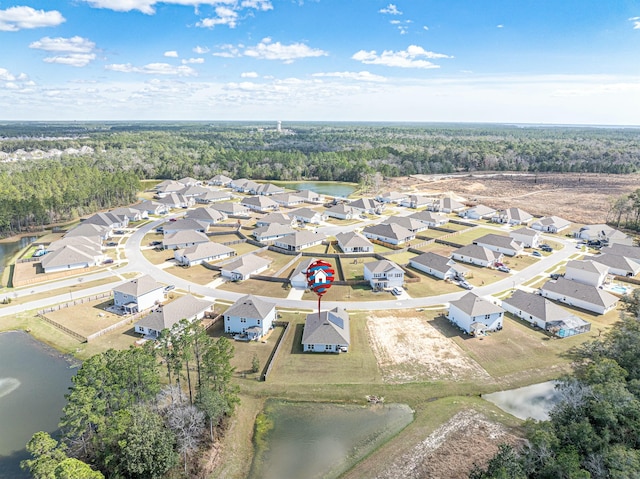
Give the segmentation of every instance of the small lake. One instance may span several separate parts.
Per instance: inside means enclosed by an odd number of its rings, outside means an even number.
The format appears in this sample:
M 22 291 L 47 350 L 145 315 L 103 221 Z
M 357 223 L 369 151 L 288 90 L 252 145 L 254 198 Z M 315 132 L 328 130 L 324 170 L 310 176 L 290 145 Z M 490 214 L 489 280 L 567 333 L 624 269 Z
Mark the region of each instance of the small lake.
M 7 266 L 6 262 L 10 260 L 15 254 L 28 245 L 33 242 L 37 238 L 34 236 L 27 237 L 23 237 L 16 241 L 8 242 L 0 242 L 0 275 L 6 265 Z
M 413 412 L 407 405 L 395 404 L 368 406 L 345 405 L 322 403 L 309 403 L 268 400 L 264 412 L 267 422 L 271 427 L 258 441 L 249 479 L 335 479 L 403 429 L 413 421 Z
M 555 389 L 556 381 L 549 381 L 542 383 L 536 384 L 511 390 L 482 395 L 483 398 L 516 417 L 523 419 L 532 418 L 538 420 L 545 420 L 549 419 L 549 412 L 560 401 L 560 395 Z
M 328 182 L 315 182 L 311 181 L 299 182 L 283 182 L 273 181 L 272 183 L 281 187 L 294 190 L 310 190 L 325 195 L 337 197 L 347 197 L 357 190 L 357 185 L 348 183 L 334 182 L 326 181 Z
M 59 353 L 22 332 L 0 333 L 0 479 L 15 479 L 30 478 L 29 474 L 21 470 L 19 466 L 20 461 L 30 457 L 24 448 L 32 435 L 37 431 L 55 432 L 66 401 L 64 396 L 68 391 L 75 369 L 70 368 L 69 362 Z

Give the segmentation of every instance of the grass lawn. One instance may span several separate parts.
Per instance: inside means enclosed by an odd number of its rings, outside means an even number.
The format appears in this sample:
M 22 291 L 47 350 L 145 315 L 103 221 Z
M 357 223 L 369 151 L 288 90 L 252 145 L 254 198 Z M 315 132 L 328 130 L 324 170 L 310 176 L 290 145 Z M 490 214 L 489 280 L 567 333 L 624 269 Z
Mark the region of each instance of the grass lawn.
M 274 275 L 282 268 L 290 262 L 294 260 L 297 256 L 283 254 L 268 250 L 257 254 L 257 256 L 268 259 L 272 261 L 267 270 L 266 270 L 260 275 L 270 276 Z
M 232 232 L 229 233 L 229 234 L 209 236 L 210 241 L 221 244 L 224 243 L 237 241 L 243 239 L 237 235 Z M 231 245 L 232 247 L 237 245 Z
M 387 259 L 400 265 L 407 265 L 410 259 L 414 258 L 418 255 L 407 251 L 401 253 L 393 254 L 386 256 Z
M 374 243 L 374 252 L 380 254 L 390 253 L 391 252 L 396 251 L 396 250 Z M 404 247 L 402 244 L 401 247 Z
M 509 273 L 505 273 L 492 269 L 463 263 L 464 267 L 468 269 L 469 271 L 466 276 L 469 283 L 475 286 L 480 286 L 489 284 L 505 278 L 509 277 Z
M 328 217 L 324 222 L 330 225 L 340 225 L 345 226 L 355 224 L 359 222 L 361 220 L 357 219 L 341 219 L 330 217 Z
M 163 239 L 163 235 L 160 233 L 156 233 L 155 230 L 154 231 L 147 233 L 143 238 L 141 242 L 141 247 L 149 246 L 151 242 L 160 241 L 164 240 Z
M 442 255 L 442 256 L 449 257 L 456 248 L 451 247 L 446 245 L 440 244 L 434 242 L 418 248 L 416 248 L 420 251 L 427 252 L 431 252 Z
M 150 262 L 155 265 L 161 264 L 166 261 L 174 259 L 174 250 L 162 250 L 150 249 L 146 249 L 142 251 L 143 256 Z
M 332 246 L 329 246 L 324 244 L 320 244 L 309 248 L 304 249 L 305 254 L 306 253 L 327 253 L 338 252 L 334 250 Z
M 6 295 L 12 299 L 10 305 L 21 304 L 57 295 L 73 293 L 79 289 L 83 289 L 90 288 L 119 281 L 118 277 L 114 276 L 112 277 L 88 282 L 78 281 L 78 284 L 66 287 L 51 289 L 45 292 L 39 293 L 34 293 L 16 298 L 10 294 Z M 7 306 L 0 303 L 0 310 L 3 306 Z M 78 278 L 80 281 L 82 278 Z
M 289 285 L 286 283 L 274 282 L 250 279 L 240 282 L 227 282 L 217 287 L 217 289 L 247 294 L 251 294 L 279 298 L 287 298 L 289 291 Z
M 231 246 L 230 247 L 235 250 L 237 255 L 239 256 L 259 250 L 260 248 L 251 244 L 247 242 L 236 244 L 235 244 Z
M 395 298 L 390 292 L 373 292 L 368 284 L 367 285 L 345 286 L 332 286 L 322 298 L 325 301 L 360 301 L 364 302 L 369 301 L 374 301 L 389 300 Z M 303 295 L 302 300 L 317 300 L 316 294 L 312 292 L 305 292 Z M 363 304 L 363 308 L 365 308 L 367 304 Z
M 449 222 L 444 225 L 441 227 L 448 229 L 459 231 L 467 230 L 473 228 L 468 226 L 450 222 Z
M 458 286 L 453 283 L 438 279 L 425 274 L 413 269 L 411 270 L 420 276 L 420 282 L 412 283 L 408 283 L 405 285 L 405 289 L 411 297 L 424 297 L 433 296 L 455 292 L 462 291 L 461 287 Z
M 456 243 L 466 245 L 472 244 L 473 241 L 479 238 L 488 234 L 496 234 L 496 231 L 494 230 L 481 227 L 475 227 L 477 228 L 472 228 L 459 234 L 451 236 L 450 238 L 446 238 L 446 240 Z
M 282 319 L 290 322 L 290 330 L 286 336 L 268 382 L 290 384 L 321 384 L 378 383 L 382 381 L 375 356 L 369 346 L 366 324 L 366 313 L 350 313 L 350 333 L 351 343 L 348 353 L 333 354 L 317 353 L 303 353 L 301 341 L 306 314 L 284 313 Z
M 425 236 L 431 238 L 439 238 L 446 235 L 450 234 L 450 233 L 433 229 L 428 229 L 417 234 L 420 236 Z M 424 241 L 422 240 L 418 238 L 417 237 L 415 241 Z M 443 227 L 447 227 L 446 225 Z
M 503 263 L 509 267 L 517 270 L 521 270 L 538 262 L 539 258 L 527 255 L 520 255 L 514 257 L 504 256 Z
M 364 269 L 364 263 L 375 261 L 374 257 L 370 258 L 354 258 L 342 257 L 338 259 L 341 262 L 342 270 L 345 276 L 344 280 L 359 280 L 363 279 Z
M 214 280 L 214 275 L 220 275 L 218 273 L 208 269 L 202 265 L 197 265 L 190 267 L 172 266 L 165 269 L 165 271 L 173 275 L 200 285 L 204 285 Z
M 83 336 L 87 336 L 103 329 L 126 318 L 106 311 L 106 307 L 113 304 L 113 300 L 109 298 L 103 298 L 98 300 L 76 305 L 45 314 L 47 317 L 67 328 Z

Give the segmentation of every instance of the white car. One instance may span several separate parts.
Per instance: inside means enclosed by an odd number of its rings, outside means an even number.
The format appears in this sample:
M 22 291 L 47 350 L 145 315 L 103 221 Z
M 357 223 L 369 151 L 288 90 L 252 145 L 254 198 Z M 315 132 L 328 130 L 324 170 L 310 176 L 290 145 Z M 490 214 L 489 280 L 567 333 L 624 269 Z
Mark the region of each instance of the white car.
M 403 289 L 398 287 L 394 287 L 392 290 L 392 294 L 395 294 L 393 295 L 398 296 L 402 294 L 403 293 Z

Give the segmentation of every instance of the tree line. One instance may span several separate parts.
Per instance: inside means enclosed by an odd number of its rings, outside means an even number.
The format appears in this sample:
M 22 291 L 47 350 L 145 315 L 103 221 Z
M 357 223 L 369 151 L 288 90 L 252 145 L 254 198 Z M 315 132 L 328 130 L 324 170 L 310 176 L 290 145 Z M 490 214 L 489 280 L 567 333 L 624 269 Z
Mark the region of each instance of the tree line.
M 558 386 L 562 399 L 552 410 L 548 421 L 527 421 L 524 426 L 526 442 L 520 449 L 503 444 L 486 468 L 478 468 L 470 474 L 470 479 L 628 479 L 640 477 L 640 343 L 638 339 L 640 335 L 640 291 L 635 289 L 632 295 L 623 297 L 626 313 L 604 337 L 585 344 L 574 351 L 575 366 L 573 374 L 562 379 Z
M 211 339 L 199 322 L 190 323 L 184 319 L 170 330 L 163 330 L 157 342 L 148 342 L 142 347 L 120 351 L 110 350 L 87 359 L 73 378 L 59 426 L 62 433 L 60 441 L 43 432 L 35 433 L 26 448 L 33 458 L 22 462 L 22 466 L 36 479 L 159 479 L 171 477 L 200 477 L 198 453 L 215 443 L 238 402 L 237 387 L 231 383 L 233 347 L 226 338 Z

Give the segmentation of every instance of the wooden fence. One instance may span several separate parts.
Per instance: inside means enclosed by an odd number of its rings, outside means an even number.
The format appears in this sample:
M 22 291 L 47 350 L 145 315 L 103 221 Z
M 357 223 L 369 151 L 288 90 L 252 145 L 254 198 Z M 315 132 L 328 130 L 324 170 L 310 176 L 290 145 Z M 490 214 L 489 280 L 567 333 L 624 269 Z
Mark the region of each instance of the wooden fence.
M 268 376 L 272 369 L 275 360 L 281 348 L 284 341 L 290 330 L 290 323 L 285 321 L 278 321 L 273 323 L 274 326 L 283 326 L 284 330 L 277 342 L 276 346 L 269 357 L 266 364 L 261 377 L 261 381 L 266 381 Z
M 40 312 L 38 312 L 37 315 L 39 318 L 52 325 L 58 329 L 66 333 L 75 339 L 81 342 L 86 342 L 87 338 L 77 333 L 50 319 Z

